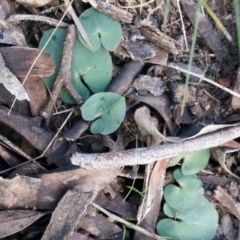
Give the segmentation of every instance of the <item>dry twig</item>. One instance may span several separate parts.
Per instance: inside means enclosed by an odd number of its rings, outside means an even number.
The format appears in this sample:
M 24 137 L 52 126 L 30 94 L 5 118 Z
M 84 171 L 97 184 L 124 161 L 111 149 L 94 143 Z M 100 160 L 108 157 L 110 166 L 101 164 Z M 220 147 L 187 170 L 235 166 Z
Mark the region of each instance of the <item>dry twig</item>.
M 106 1 L 94 0 L 87 0 L 91 5 L 99 11 L 105 14 L 106 15 L 110 16 L 110 17 L 122 22 L 131 23 L 133 18 L 133 15 L 129 12 L 120 8 L 117 7 L 113 5 Z
M 161 240 L 163 240 L 164 239 L 155 234 L 151 233 L 144 229 L 125 220 L 111 213 L 103 208 L 97 204 L 93 202 L 90 203 L 90 204 L 108 216 L 113 219 L 139 232 L 140 232 L 145 235 L 154 239 Z
M 73 20 L 76 25 L 77 28 L 82 37 L 89 46 L 91 46 L 91 43 L 89 38 L 86 32 L 79 19 L 76 15 L 76 14 L 73 9 L 69 1 L 70 0 L 63 0 L 65 1 L 65 5 L 68 6 L 69 6 L 68 11 L 72 17 Z
M 200 150 L 205 149 L 216 147 L 236 138 L 240 137 L 240 125 L 230 127 L 192 139 L 187 140 L 182 142 L 174 143 L 170 143 L 154 147 L 146 148 L 132 149 L 115 153 L 113 152 L 97 154 L 84 154 L 76 152 L 72 155 L 71 160 L 72 164 L 81 166 L 80 167 L 89 169 L 94 168 L 98 169 L 103 168 L 107 168 L 121 166 L 142 164 L 146 164 L 151 163 L 157 160 L 159 161 L 165 159 L 174 157 L 178 155 Z
M 48 24 L 56 27 L 56 26 L 68 28 L 68 24 L 61 21 L 61 22 L 55 19 L 48 17 L 38 15 L 22 14 L 17 14 L 15 15 L 11 15 L 7 20 L 7 22 L 14 22 L 25 21 L 29 20 L 39 22 L 39 21 L 48 23 Z
M 76 91 L 71 81 L 71 62 L 73 49 L 76 36 L 76 30 L 74 25 L 70 25 L 67 32 L 66 39 L 64 44 L 63 55 L 61 63 L 60 70 L 58 74 L 57 80 L 55 81 L 52 93 L 52 99 L 41 113 L 42 115 L 45 119 L 48 124 L 49 120 L 49 119 L 51 115 L 54 108 L 54 104 L 55 104 L 57 100 L 61 90 L 63 86 L 64 85 L 74 98 L 77 103 L 83 102 L 81 97 Z

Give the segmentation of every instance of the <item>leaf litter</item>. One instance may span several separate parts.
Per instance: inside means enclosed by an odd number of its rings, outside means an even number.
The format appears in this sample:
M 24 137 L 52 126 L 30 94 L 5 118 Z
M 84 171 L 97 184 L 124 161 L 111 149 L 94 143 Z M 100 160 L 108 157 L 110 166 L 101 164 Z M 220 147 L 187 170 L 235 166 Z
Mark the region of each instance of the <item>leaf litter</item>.
M 188 88 L 186 106 L 182 115 L 181 104 L 184 93 L 187 64 L 189 56 L 186 46 L 190 46 L 196 14 L 196 3 L 192 1 L 171 1 L 169 15 L 165 16 L 166 6 L 164 2 L 158 4 L 154 2 L 135 8 L 139 3 L 120 2 L 122 7 L 100 1 L 88 0 L 92 8 L 87 11 L 102 12 L 112 19 L 117 28 L 122 28 L 120 43 L 107 42 L 112 38 L 104 39 L 104 27 L 98 22 L 100 40 L 105 48 L 109 48 L 113 69 L 118 69 L 118 74 L 110 80 L 95 72 L 90 87 L 88 78 L 84 79 L 84 72 L 73 73 L 77 76 L 76 83 L 82 77 L 83 81 L 80 89 L 88 89 L 89 93 L 82 98 L 71 80 L 71 62 L 75 36 L 65 39 L 63 58 L 58 57 L 59 65 L 47 52 L 37 50 L 42 33 L 51 27 L 34 17 L 41 9 L 19 4 L 13 5 L 18 13 L 25 13 L 26 8 L 31 14 L 31 25 L 25 15 L 20 27 L 6 20 L 7 16 L 12 18 L 7 1 L 3 1 L 0 29 L 4 34 L 4 44 L 14 45 L 14 47 L 1 46 L 3 70 L 12 72 L 7 79 L 16 81 L 7 89 L 7 81 L 3 80 L 0 115 L 1 134 L 0 141 L 1 170 L 2 176 L 0 185 L 2 214 L 4 221 L 0 223 L 1 237 L 12 235 L 16 238 L 26 237 L 32 234 L 30 239 L 70 239 L 75 230 L 74 237 L 85 238 L 90 234 L 92 239 L 123 239 L 164 239 L 157 235 L 156 224 L 168 214 L 162 207 L 164 200 L 162 196 L 164 187 L 172 178 L 172 168 L 168 168 L 171 158 L 180 154 L 188 154 L 197 151 L 212 148 L 212 156 L 209 162 L 204 159 L 205 170 L 197 175 L 202 179 L 208 201 L 212 201 L 219 213 L 220 225 L 211 234 L 217 239 L 230 239 L 239 235 L 239 225 L 235 224 L 228 232 L 229 225 L 239 219 L 237 207 L 239 204 L 238 193 L 239 164 L 238 143 L 230 141 L 239 137 L 239 90 L 238 57 L 235 53 L 233 42 L 227 42 L 211 18 L 203 10 L 199 18 L 199 33 L 193 59 L 192 75 Z M 98 88 L 100 80 L 108 83 L 101 90 L 124 96 L 127 104 L 123 123 L 112 131 L 109 126 L 105 135 L 90 133 L 91 122 L 82 120 L 81 104 Z M 70 25 L 63 25 L 75 32 L 73 22 L 78 26 L 77 37 L 84 32 L 82 26 L 92 42 L 93 38 L 87 23 L 80 25 L 77 15 L 87 9 L 85 4 L 74 1 L 73 8 L 67 6 L 73 2 L 65 1 L 65 6 L 45 16 L 61 21 L 61 16 Z M 234 25 L 234 15 L 229 12 L 233 7 L 227 0 L 215 5 L 215 1 L 207 1 L 211 8 L 226 26 Z M 60 70 L 58 91 L 51 92 L 54 83 L 44 85 L 43 79 L 52 75 L 57 68 Z M 64 84 L 66 97 L 70 91 L 73 101 L 64 101 L 63 94 L 59 95 Z M 209 214 L 213 209 L 205 202 L 202 212 Z M 53 1 L 42 8 L 47 11 L 59 1 Z M 133 184 L 129 197 L 123 202 L 128 190 L 125 186 Z M 13 97 L 7 97 L 10 93 L 19 98 L 11 108 Z M 101 210 L 115 221 L 110 222 L 105 216 L 100 215 Z M 186 217 L 184 211 L 180 217 L 187 223 L 190 215 Z M 235 40 L 235 28 L 227 29 Z M 221 79 L 228 79 L 232 86 L 225 85 Z M 138 224 L 133 224 L 123 218 L 135 219 Z M 9 54 L 17 50 L 16 59 Z M 124 225 L 136 230 L 125 230 Z M 146 164 L 137 170 L 137 164 Z M 161 236 L 169 233 L 158 231 Z M 94 109 L 87 106 L 85 111 Z M 112 32 L 109 37 L 116 37 Z M 6 233 L 5 229 L 13 229 Z M 24 81 L 24 87 L 19 82 Z

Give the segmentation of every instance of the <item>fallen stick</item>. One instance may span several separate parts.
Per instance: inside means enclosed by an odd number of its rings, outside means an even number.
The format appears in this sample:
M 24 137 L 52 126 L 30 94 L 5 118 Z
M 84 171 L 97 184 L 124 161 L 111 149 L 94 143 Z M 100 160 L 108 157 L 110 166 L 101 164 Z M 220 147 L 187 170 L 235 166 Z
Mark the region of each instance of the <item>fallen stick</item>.
M 153 162 L 158 161 L 177 156 L 177 155 L 189 153 L 194 151 L 198 151 L 204 149 L 216 147 L 236 138 L 240 137 L 240 125 L 236 125 L 238 126 L 228 127 L 215 132 L 206 134 L 196 138 L 176 143 L 170 143 L 154 147 L 133 149 L 118 152 L 114 152 L 93 154 L 84 154 L 77 152 L 73 154 L 70 160 L 72 164 L 77 165 L 83 168 L 89 169 L 93 168 L 97 169 L 104 168 L 110 168 L 119 166 L 144 164 L 148 164 Z

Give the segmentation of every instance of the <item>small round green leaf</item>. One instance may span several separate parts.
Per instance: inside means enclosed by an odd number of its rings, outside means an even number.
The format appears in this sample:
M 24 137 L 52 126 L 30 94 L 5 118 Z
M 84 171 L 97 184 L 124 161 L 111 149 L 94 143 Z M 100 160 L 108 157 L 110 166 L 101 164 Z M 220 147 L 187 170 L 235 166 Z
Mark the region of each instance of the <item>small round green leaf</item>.
M 184 161 L 181 169 L 182 169 L 183 174 L 188 175 L 194 174 L 197 173 L 202 170 L 206 167 L 210 158 L 210 149 L 204 149 L 202 150 L 188 154 L 184 157 Z
M 97 119 L 91 124 L 90 131 L 94 134 L 108 134 L 114 132 L 120 125 L 123 120 L 125 115 L 126 107 L 125 98 L 117 94 L 109 92 L 101 92 L 103 93 L 98 93 L 91 96 L 84 104 L 81 109 L 82 111 L 82 116 L 85 120 L 90 121 Z
M 78 33 L 79 38 L 84 45 L 84 46 L 88 48 L 92 51 L 96 51 L 101 47 L 99 46 L 103 45 L 103 47 L 109 51 L 112 51 L 116 49 L 119 44 L 121 40 L 122 32 L 121 26 L 119 22 L 98 11 L 94 8 L 91 8 L 83 12 L 79 18 L 90 39 L 91 42 L 91 46 L 87 45 L 81 36 Z

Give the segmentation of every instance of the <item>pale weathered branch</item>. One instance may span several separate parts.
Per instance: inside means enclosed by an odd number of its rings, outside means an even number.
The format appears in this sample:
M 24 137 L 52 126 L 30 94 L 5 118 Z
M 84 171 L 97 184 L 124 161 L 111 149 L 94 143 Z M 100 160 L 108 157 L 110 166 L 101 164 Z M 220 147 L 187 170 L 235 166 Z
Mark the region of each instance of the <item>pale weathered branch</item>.
M 171 158 L 181 154 L 185 154 L 191 152 L 214 147 L 219 146 L 227 142 L 236 138 L 240 137 L 240 125 L 230 127 L 192 139 L 187 140 L 182 142 L 174 143 L 170 143 L 154 147 L 133 149 L 128 150 L 119 152 L 115 152 L 92 154 L 84 154 L 76 152 L 72 155 L 71 160 L 72 164 L 81 166 L 80 167 L 89 169 L 94 168 L 98 169 L 102 168 L 106 168 L 129 165 L 146 164 L 153 162 L 157 160 L 162 160 L 167 158 Z

